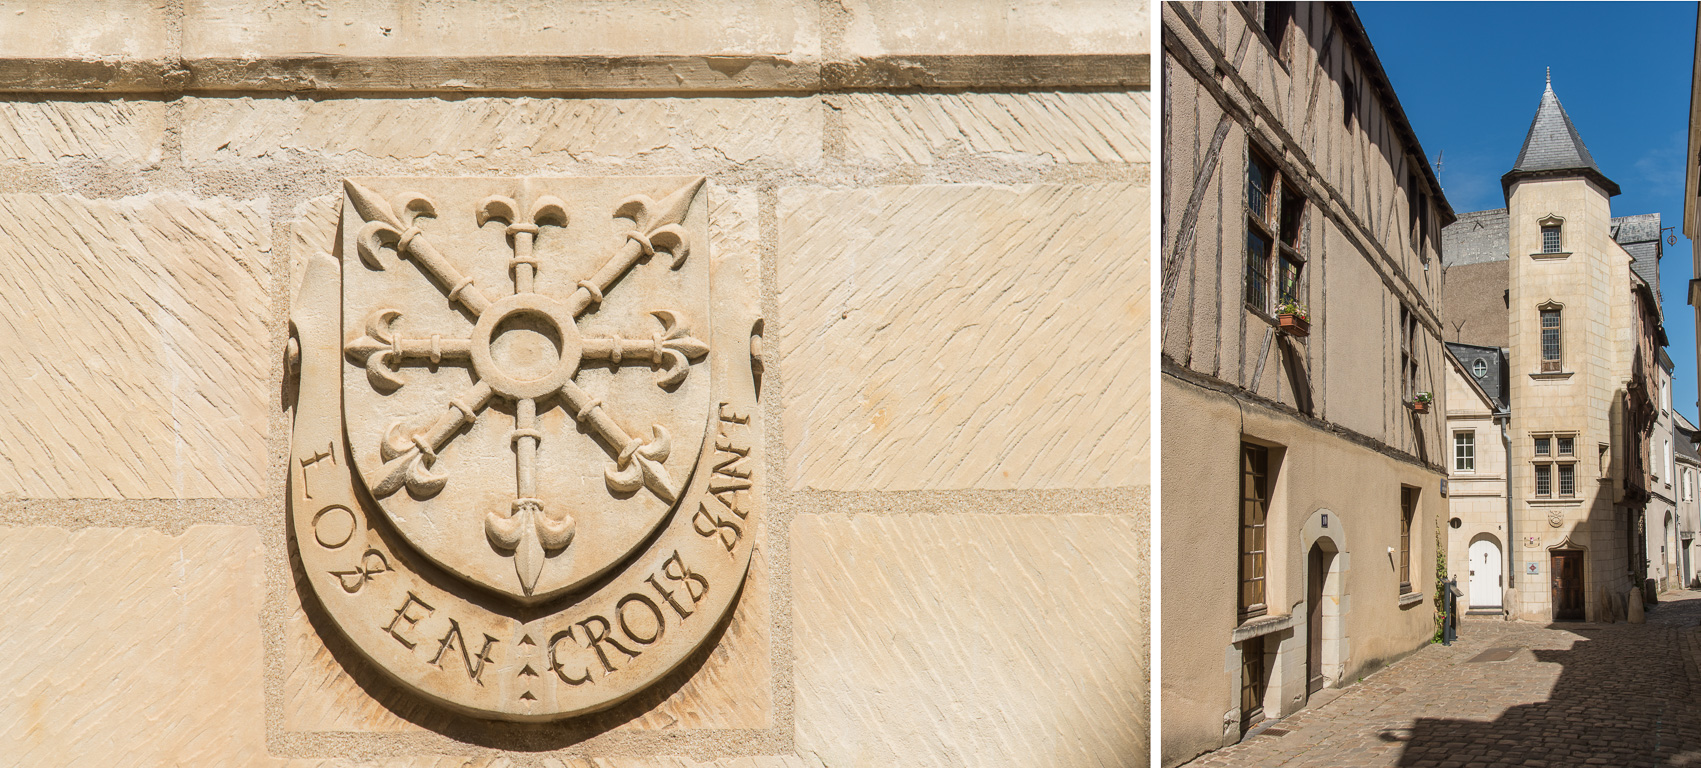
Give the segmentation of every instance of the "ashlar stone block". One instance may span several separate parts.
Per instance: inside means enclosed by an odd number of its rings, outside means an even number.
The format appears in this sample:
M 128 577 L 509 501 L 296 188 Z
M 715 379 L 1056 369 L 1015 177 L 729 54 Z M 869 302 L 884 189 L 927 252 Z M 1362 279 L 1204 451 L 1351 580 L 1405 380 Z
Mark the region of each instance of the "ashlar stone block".
M 271 393 L 270 297 L 271 243 L 264 201 L 199 199 L 178 193 L 158 193 L 113 201 L 61 195 L 0 195 L 0 413 L 0 445 L 7 446 L 0 467 L 0 494 L 33 498 L 243 498 L 260 496 L 266 482 L 265 443 Z
M 1069 93 L 860 94 L 849 96 L 844 111 L 848 152 L 853 159 L 873 163 L 933 163 L 952 155 L 989 153 L 1067 163 L 1140 163 L 1149 162 L 1150 96 L 1147 92 Z
M 1081 515 L 808 515 L 799 515 L 791 528 L 797 751 L 830 766 L 1104 766 L 1145 760 L 1148 739 L 1147 670 L 1146 536 L 1137 518 Z
M 849 0 L 845 4 L 851 15 L 845 34 L 845 45 L 854 56 L 874 56 L 886 54 L 956 55 L 1030 55 L 1092 53 L 1138 54 L 1151 52 L 1149 33 L 1150 4 L 1137 0 L 1011 0 L 990 7 L 974 0 L 916 3 L 899 0 Z
M 791 485 L 826 490 L 907 490 L 1130 487 L 1147 483 L 1147 390 L 1148 196 L 1143 184 L 1071 186 L 902 186 L 868 190 L 784 189 L 780 198 L 779 343 L 784 384 L 784 428 Z
M 264 553 L 257 530 L 247 526 L 194 526 L 178 537 L 141 529 L 0 528 L 0 599 L 10 609 L 5 632 L 0 632 L 0 753 L 7 764 L 45 768 L 57 766 L 267 765 L 259 612 L 265 596 Z

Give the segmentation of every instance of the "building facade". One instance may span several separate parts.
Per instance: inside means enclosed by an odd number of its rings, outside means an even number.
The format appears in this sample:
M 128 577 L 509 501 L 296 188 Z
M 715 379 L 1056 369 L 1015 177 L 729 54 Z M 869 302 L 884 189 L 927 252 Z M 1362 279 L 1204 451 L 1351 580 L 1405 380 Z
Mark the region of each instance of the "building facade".
M 1263 719 L 1291 714 L 1319 690 L 1351 680 L 1424 645 L 1435 630 L 1433 603 L 1440 526 L 1447 514 L 1441 396 L 1444 372 L 1440 317 L 1440 229 L 1454 218 L 1356 14 L 1347 4 L 1163 4 L 1164 166 L 1161 311 L 1165 568 L 1163 607 L 1163 762 L 1169 766 L 1236 741 Z
M 1677 588 L 1684 583 L 1681 573 L 1681 519 L 1676 508 L 1678 481 L 1675 424 L 1670 401 L 1673 363 L 1662 348 L 1657 355 L 1656 383 L 1654 399 L 1657 407 L 1652 432 L 1650 436 L 1647 487 L 1650 494 L 1643 517 L 1643 543 L 1647 566 L 1644 597 L 1649 602 L 1657 601 L 1660 593 Z
M 1507 396 L 1507 351 L 1502 348 L 1448 342 L 1445 399 L 1449 463 L 1447 541 L 1448 574 L 1465 593 L 1460 605 L 1470 614 L 1507 616 L 1508 588 L 1513 582 L 1512 565 L 1506 556 L 1508 542 L 1517 540 L 1511 504 L 1511 476 L 1508 464 L 1511 413 Z
M 1549 83 L 1512 169 L 1501 178 L 1508 208 L 1462 214 L 1443 236 L 1447 258 L 1445 323 L 1453 343 L 1505 348 L 1510 513 L 1507 545 L 1509 614 L 1524 620 L 1609 620 L 1623 615 L 1629 590 L 1647 577 L 1645 518 L 1653 491 L 1650 462 L 1665 449 L 1653 445 L 1664 336 L 1658 304 L 1659 214 L 1612 218 L 1609 199 L 1620 190 L 1597 166 Z M 1653 535 L 1664 536 L 1663 512 Z
M 1697 498 L 1697 492 L 1701 487 L 1701 453 L 1697 447 L 1697 429 L 1675 407 L 1672 412 L 1677 474 L 1675 484 L 1679 547 L 1679 572 L 1683 589 L 1701 586 L 1697 580 L 1697 563 L 1701 563 L 1701 553 L 1697 552 L 1696 532 L 1701 529 L 1701 502 Z

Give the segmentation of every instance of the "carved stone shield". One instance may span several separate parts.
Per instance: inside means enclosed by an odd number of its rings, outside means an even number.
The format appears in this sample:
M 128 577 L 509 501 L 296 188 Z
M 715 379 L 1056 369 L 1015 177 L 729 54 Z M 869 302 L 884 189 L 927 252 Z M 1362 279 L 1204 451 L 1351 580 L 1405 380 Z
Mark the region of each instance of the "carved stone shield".
M 460 710 L 511 719 L 546 719 L 602 708 L 630 695 L 678 664 L 725 614 L 744 577 L 757 518 L 752 474 L 758 427 L 750 352 L 756 317 L 755 269 L 742 253 L 716 257 L 709 249 L 709 205 L 701 177 L 594 179 L 373 178 L 346 181 L 338 254 L 311 260 L 291 319 L 301 371 L 291 470 L 292 526 L 307 578 L 333 618 L 368 657 L 406 684 Z

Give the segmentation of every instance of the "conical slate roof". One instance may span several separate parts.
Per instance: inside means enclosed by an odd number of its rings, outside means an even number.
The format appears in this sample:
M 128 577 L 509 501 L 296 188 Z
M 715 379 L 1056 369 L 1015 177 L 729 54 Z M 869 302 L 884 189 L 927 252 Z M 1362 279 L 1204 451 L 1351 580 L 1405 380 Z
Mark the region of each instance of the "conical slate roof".
M 1516 179 L 1537 176 L 1549 177 L 1571 175 L 1580 175 L 1593 179 L 1608 191 L 1609 196 L 1619 194 L 1619 187 L 1604 175 L 1594 160 L 1554 92 L 1549 79 L 1537 112 L 1512 170 L 1502 177 L 1503 187 L 1509 192 L 1511 183 Z

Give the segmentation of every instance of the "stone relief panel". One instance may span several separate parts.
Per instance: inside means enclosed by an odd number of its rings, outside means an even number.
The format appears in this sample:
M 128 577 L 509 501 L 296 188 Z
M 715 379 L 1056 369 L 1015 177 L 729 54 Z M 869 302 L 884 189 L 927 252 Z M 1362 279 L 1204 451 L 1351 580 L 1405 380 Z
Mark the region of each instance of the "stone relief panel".
M 338 252 L 309 259 L 292 313 L 291 356 L 298 378 L 290 471 L 291 526 L 304 575 L 330 618 L 367 659 L 409 689 L 466 714 L 538 722 L 587 713 L 619 703 L 662 677 L 696 651 L 730 611 L 746 575 L 761 515 L 756 473 L 760 429 L 752 355 L 759 326 L 756 269 L 711 258 L 703 178 L 378 178 L 345 180 Z

